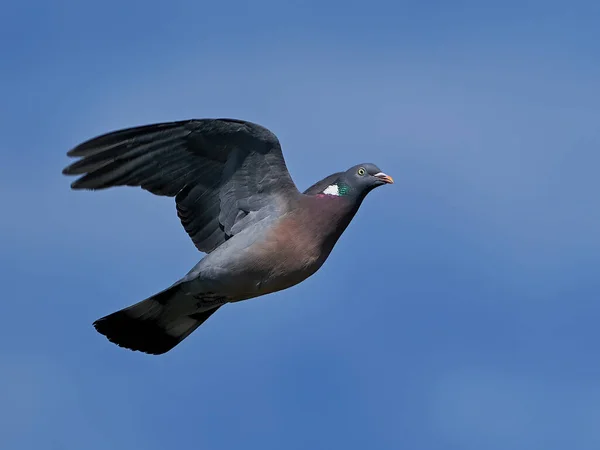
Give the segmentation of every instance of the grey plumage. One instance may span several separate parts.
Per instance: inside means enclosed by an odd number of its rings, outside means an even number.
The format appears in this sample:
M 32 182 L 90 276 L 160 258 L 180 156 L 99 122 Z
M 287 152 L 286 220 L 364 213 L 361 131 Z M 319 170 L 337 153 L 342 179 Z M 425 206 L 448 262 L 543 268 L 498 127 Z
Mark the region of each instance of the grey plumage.
M 199 119 L 134 127 L 112 132 L 84 142 L 67 153 L 80 159 L 64 169 L 63 174 L 81 176 L 71 184 L 73 189 L 98 190 L 118 186 L 138 186 L 156 195 L 174 197 L 178 215 L 184 228 L 198 249 L 207 254 L 188 274 L 169 288 L 141 302 L 97 320 L 93 325 L 112 342 L 127 348 L 153 354 L 165 353 L 184 339 L 225 303 L 236 302 L 284 289 L 300 282 L 318 270 L 370 190 L 392 180 L 372 164 L 365 164 L 328 176 L 300 194 L 287 169 L 279 141 L 271 131 L 257 124 L 233 119 Z

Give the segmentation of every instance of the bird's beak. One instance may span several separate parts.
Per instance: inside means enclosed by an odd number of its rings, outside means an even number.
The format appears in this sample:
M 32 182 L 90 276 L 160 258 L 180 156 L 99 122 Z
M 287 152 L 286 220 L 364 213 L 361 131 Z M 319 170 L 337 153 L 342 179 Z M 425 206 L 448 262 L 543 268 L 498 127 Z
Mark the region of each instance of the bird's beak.
M 393 178 L 390 176 L 382 172 L 380 172 L 374 175 L 374 176 L 379 179 L 386 183 L 391 184 L 395 183 L 394 182 Z

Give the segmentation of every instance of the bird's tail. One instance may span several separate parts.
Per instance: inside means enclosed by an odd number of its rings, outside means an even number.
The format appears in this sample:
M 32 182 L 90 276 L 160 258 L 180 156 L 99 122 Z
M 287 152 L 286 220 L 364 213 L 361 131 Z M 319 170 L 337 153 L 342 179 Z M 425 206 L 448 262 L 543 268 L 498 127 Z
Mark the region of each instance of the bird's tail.
M 173 348 L 188 336 L 214 313 L 219 309 L 221 305 L 201 312 L 191 312 L 194 308 L 185 308 L 194 300 L 180 291 L 180 286 L 176 284 L 140 302 L 96 320 L 93 325 L 97 331 L 107 337 L 110 342 L 122 347 L 156 355 L 165 353 Z

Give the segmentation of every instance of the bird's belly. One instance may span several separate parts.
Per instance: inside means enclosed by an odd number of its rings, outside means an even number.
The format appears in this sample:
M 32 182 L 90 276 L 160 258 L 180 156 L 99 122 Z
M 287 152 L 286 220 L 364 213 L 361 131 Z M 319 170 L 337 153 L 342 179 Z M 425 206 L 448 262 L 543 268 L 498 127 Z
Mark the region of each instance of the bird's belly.
M 316 246 L 295 245 L 294 241 L 285 241 L 280 239 L 272 242 L 266 242 L 260 248 L 257 266 L 257 277 L 260 281 L 257 286 L 257 292 L 262 295 L 289 288 L 303 281 L 315 273 L 323 264 L 329 253 Z
M 239 270 L 232 270 L 238 275 L 231 278 L 231 286 L 235 288 L 241 299 L 250 298 L 268 294 L 286 289 L 300 283 L 315 273 L 321 267 L 327 256 L 318 249 L 308 248 L 299 248 L 279 240 L 270 242 L 266 241 L 248 251 L 239 261 Z
M 239 301 L 279 291 L 293 286 L 303 281 L 312 275 L 322 266 L 331 249 L 311 237 L 302 233 L 294 233 L 281 222 L 267 232 L 261 233 L 252 239 L 246 239 L 240 234 L 233 237 L 212 253 L 206 256 L 191 272 L 195 278 L 195 286 L 192 290 L 196 291 L 200 290 L 220 293 L 226 296 L 229 301 Z
M 257 293 L 260 295 L 264 295 L 286 289 L 300 283 L 305 280 L 316 272 L 320 265 L 312 264 L 307 266 L 291 267 L 286 267 L 284 272 L 282 272 L 280 267 L 273 266 L 271 272 L 257 284 Z
M 191 289 L 196 292 L 203 292 L 218 293 L 226 298 L 230 302 L 240 301 L 280 291 L 296 285 L 315 273 L 323 263 L 316 260 L 308 260 L 304 256 L 302 264 L 299 258 L 289 258 L 282 254 L 271 254 L 270 256 L 246 258 L 240 258 L 236 264 L 226 267 L 220 267 L 212 266 L 203 268 L 200 277 L 195 279 L 196 287 Z

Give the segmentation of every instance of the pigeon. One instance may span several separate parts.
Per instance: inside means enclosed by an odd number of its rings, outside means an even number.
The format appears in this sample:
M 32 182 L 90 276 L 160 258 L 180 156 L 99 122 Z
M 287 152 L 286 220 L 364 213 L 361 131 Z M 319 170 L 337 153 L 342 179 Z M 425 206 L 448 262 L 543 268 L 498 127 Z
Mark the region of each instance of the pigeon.
M 207 118 L 158 123 L 122 129 L 104 134 L 86 141 L 67 152 L 67 156 L 80 158 L 63 169 L 63 174 L 79 176 L 70 186 L 75 190 L 100 190 L 118 186 L 136 186 L 158 196 L 174 197 L 178 216 L 183 227 L 198 250 L 206 254 L 186 275 L 166 289 L 144 300 L 96 320 L 93 325 L 98 332 L 120 347 L 153 355 L 163 354 L 174 348 L 224 305 L 254 298 L 286 289 L 306 280 L 323 265 L 338 240 L 357 212 L 366 195 L 376 187 L 393 183 L 393 179 L 370 162 L 327 176 L 300 193 L 287 169 L 279 140 L 270 130 L 258 124 L 243 120 Z

